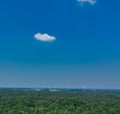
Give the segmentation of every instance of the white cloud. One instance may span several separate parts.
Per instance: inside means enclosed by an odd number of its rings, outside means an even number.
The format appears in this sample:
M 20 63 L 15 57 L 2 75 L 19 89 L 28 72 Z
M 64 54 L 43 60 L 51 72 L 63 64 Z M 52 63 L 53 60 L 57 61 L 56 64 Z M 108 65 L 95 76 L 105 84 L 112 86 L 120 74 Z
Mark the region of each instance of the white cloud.
M 92 5 L 94 5 L 96 2 L 96 0 L 78 0 L 76 1 L 83 4 L 84 3 L 88 3 Z
M 45 33 L 46 34 L 36 33 L 34 36 L 34 38 L 40 41 L 47 42 L 51 42 L 56 40 L 56 37 L 52 36 L 49 35 Z

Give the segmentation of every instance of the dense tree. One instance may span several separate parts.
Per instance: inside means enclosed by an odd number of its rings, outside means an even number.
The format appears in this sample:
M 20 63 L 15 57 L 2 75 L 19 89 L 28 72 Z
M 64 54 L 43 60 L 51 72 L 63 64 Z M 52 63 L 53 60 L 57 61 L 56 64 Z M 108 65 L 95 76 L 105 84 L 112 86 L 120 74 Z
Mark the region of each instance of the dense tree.
M 0 114 L 120 114 L 120 92 L 116 91 L 84 91 L 86 92 L 80 91 L 58 91 L 54 92 L 46 91 L 37 91 L 29 90 L 31 91 L 19 90 L 6 90 L 2 89 L 4 90 L 0 90 Z

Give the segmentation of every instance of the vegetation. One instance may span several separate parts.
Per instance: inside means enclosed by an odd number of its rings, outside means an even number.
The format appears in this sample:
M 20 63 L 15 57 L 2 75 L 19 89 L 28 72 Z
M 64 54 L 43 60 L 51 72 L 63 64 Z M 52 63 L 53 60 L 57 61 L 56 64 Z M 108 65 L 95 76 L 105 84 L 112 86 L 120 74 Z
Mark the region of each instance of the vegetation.
M 84 91 L 56 91 L 52 92 L 48 91 L 35 91 L 15 90 L 9 90 L 2 89 L 4 90 L 0 90 L 0 114 L 120 114 L 120 92 L 116 91 L 94 91 L 90 90 Z

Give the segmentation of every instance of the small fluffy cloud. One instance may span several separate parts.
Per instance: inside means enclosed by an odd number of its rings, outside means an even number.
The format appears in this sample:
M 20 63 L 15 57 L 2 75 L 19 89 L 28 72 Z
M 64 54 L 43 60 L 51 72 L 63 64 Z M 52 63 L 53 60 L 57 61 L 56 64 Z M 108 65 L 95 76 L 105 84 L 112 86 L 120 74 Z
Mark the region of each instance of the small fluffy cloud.
M 51 42 L 56 40 L 56 37 L 48 35 L 49 34 L 44 34 L 38 33 L 34 35 L 34 38 L 40 41 L 47 42 Z
M 96 2 L 96 0 L 78 0 L 76 1 L 83 4 L 84 3 L 88 3 L 92 5 L 94 5 Z

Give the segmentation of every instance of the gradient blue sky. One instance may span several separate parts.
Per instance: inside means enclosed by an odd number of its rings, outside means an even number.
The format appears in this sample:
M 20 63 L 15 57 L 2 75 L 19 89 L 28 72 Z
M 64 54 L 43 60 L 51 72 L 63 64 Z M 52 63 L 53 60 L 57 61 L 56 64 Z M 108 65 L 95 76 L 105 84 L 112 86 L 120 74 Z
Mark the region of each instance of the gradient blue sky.
M 78 88 L 86 87 L 89 88 L 120 88 L 120 12 L 119 14 L 120 9 L 119 4 L 120 4 L 120 0 L 97 0 L 96 4 L 93 5 L 89 3 L 86 3 L 82 5 L 75 0 L 10 0 L 1 0 L 0 3 L 0 87 L 53 87 Z M 44 42 L 36 40 L 33 36 L 37 33 L 46 33 L 57 38 L 54 42 Z

